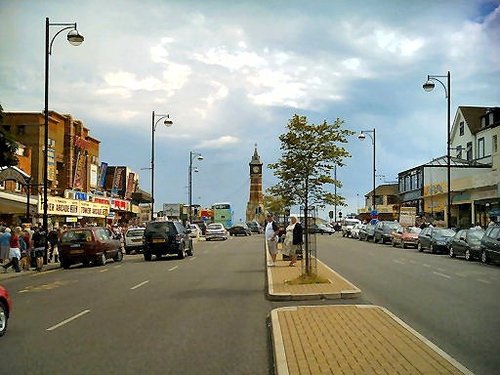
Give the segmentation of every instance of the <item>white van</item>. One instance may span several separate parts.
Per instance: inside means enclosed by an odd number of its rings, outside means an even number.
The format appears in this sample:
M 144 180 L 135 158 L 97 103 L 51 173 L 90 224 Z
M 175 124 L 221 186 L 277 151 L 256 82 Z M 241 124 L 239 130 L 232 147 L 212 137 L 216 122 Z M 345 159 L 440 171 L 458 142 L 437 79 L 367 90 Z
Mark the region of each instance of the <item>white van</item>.
M 345 218 L 347 219 L 343 219 L 341 227 L 342 235 L 344 237 L 351 237 L 351 231 L 354 226 L 354 225 L 362 223 L 361 222 L 361 221 L 357 219 L 353 218 Z

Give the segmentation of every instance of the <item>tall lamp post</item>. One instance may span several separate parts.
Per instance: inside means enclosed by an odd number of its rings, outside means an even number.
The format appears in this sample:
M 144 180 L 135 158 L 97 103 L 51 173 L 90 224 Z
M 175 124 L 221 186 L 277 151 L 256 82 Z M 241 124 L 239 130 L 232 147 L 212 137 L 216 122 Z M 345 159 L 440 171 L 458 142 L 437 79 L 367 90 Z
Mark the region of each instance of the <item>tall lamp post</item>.
M 154 149 L 154 136 L 157 124 L 163 120 L 164 126 L 169 127 L 173 125 L 173 121 L 169 119 L 169 114 L 155 114 L 155 111 L 152 111 L 151 132 L 151 191 L 151 220 L 155 219 L 154 218 L 154 206 L 155 202 L 154 197 L 154 154 L 155 156 Z
M 376 210 L 376 198 L 375 194 L 376 184 L 376 130 L 374 127 L 373 130 L 362 130 L 358 136 L 358 139 L 363 140 L 367 137 L 366 136 L 365 133 L 369 135 L 372 141 L 373 149 L 373 184 L 372 205 L 372 210 Z
M 196 152 L 190 151 L 189 158 L 188 182 L 189 195 L 188 199 L 189 209 L 188 218 L 190 224 L 192 221 L 192 179 L 193 165 L 193 161 L 196 157 L 198 161 L 199 160 L 203 160 L 203 156 L 200 153 Z M 196 172 L 199 170 L 195 169 L 194 171 Z
M 70 44 L 74 46 L 78 46 L 84 41 L 84 37 L 78 32 L 76 23 L 50 23 L 49 18 L 46 16 L 45 31 L 45 77 L 44 90 L 45 96 L 44 119 L 44 141 L 43 164 L 44 169 L 43 182 L 43 228 L 45 235 L 45 243 L 44 262 L 47 263 L 47 257 L 48 243 L 47 239 L 48 235 L 48 158 L 49 136 L 49 110 L 48 106 L 49 96 L 49 57 L 52 53 L 52 48 L 55 38 L 63 31 L 68 30 L 67 39 Z M 59 29 L 51 39 L 50 37 L 50 26 L 58 27 Z
M 435 86 L 434 81 L 439 82 L 445 90 L 445 97 L 447 100 L 447 206 L 446 219 L 448 228 L 451 228 L 451 167 L 450 162 L 451 138 L 450 110 L 451 104 L 451 75 L 449 70 L 446 75 L 428 75 L 427 80 L 423 85 L 423 89 L 428 92 L 432 91 Z M 446 85 L 438 78 L 447 78 Z

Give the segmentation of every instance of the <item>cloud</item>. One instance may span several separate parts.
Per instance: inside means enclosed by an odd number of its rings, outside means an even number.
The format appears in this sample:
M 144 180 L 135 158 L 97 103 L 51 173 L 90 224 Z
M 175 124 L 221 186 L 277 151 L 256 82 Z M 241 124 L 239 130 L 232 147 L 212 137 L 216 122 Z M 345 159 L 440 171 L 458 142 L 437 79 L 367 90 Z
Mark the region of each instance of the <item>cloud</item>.
M 209 140 L 205 140 L 199 143 L 196 147 L 200 149 L 219 149 L 224 148 L 231 145 L 237 144 L 241 141 L 236 137 L 227 135 L 228 136 L 222 136 L 216 139 Z

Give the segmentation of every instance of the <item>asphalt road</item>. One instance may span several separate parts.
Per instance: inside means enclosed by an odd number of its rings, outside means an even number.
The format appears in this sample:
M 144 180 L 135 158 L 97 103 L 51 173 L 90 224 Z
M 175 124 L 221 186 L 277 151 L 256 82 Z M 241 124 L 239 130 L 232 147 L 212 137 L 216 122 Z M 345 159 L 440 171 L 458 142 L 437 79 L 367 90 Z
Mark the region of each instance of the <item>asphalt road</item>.
M 195 256 L 183 260 L 169 259 L 144 263 L 142 256 L 127 255 L 122 263 L 109 262 L 103 267 L 61 269 L 7 280 L 3 282 L 13 296 L 14 310 L 7 335 L 0 340 L 1 373 L 17 374 L 270 374 L 271 367 L 270 345 L 266 320 L 272 305 L 265 299 L 263 243 L 260 235 L 246 238 L 235 238 L 222 242 L 201 242 L 195 245 Z
M 500 345 L 500 266 L 484 265 L 477 262 L 468 262 L 463 259 L 453 259 L 446 255 L 435 255 L 427 253 L 420 253 L 413 249 L 394 248 L 389 245 L 375 244 L 342 237 L 337 234 L 333 236 L 317 236 L 318 257 L 362 290 L 363 302 L 384 306 L 468 368 L 476 374 L 499 374 L 500 362 L 498 352 Z

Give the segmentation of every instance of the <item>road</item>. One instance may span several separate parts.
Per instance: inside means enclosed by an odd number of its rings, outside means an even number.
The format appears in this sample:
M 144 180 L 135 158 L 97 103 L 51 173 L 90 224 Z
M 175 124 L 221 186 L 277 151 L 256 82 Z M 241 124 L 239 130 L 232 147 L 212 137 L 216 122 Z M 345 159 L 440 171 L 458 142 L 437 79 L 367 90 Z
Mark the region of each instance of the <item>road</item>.
M 14 297 L 14 310 L 7 335 L 0 340 L 1 366 L 3 373 L 22 374 L 269 374 L 271 369 L 270 346 L 266 321 L 271 307 L 264 294 L 264 262 L 261 237 L 254 236 L 247 238 L 237 238 L 222 242 L 200 242 L 195 249 L 195 256 L 183 260 L 169 259 L 145 263 L 141 256 L 129 255 L 120 263 L 109 262 L 103 267 L 61 269 L 32 276 L 24 276 L 2 282 Z
M 426 253 L 420 253 L 413 249 L 394 248 L 389 245 L 375 244 L 342 237 L 337 234 L 333 236 L 317 236 L 318 257 L 362 290 L 363 301 L 385 307 L 467 367 L 476 374 L 497 374 L 500 367 L 500 357 L 497 352 L 500 345 L 500 297 L 500 267 L 457 259 L 453 259 L 446 255 L 437 255 Z

